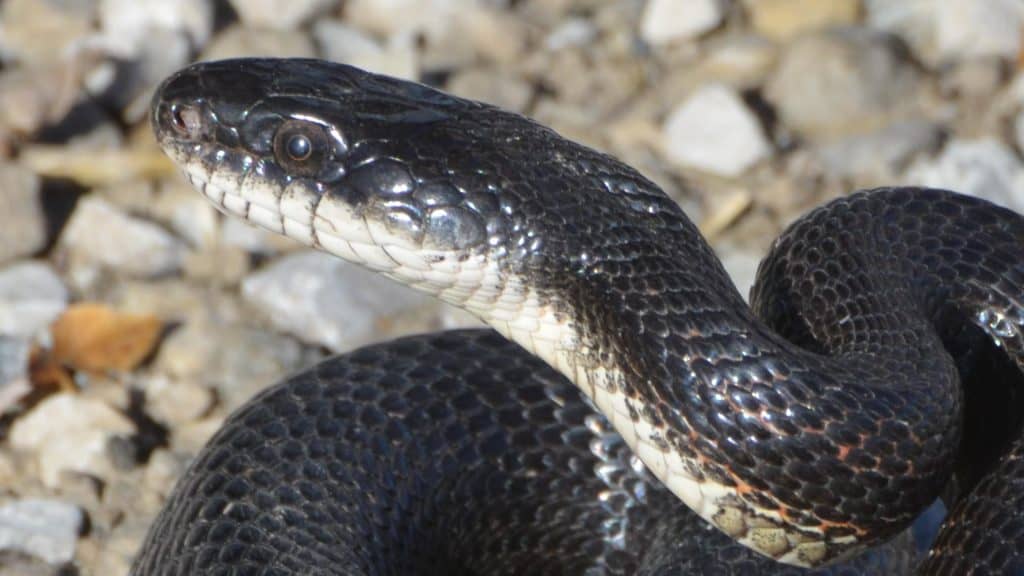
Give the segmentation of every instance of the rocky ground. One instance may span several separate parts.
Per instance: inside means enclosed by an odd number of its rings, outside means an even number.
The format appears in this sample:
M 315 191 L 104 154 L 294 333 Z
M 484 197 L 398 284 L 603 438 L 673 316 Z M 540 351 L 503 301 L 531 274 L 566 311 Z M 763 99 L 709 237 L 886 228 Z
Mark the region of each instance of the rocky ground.
M 1024 211 L 1024 42 L 1024 3 L 1014 0 L 234 0 L 7 0 L 0 5 L 0 439 L 0 575 L 125 574 L 149 523 L 178 475 L 226 415 L 259 389 L 326 355 L 403 334 L 474 323 L 466 315 L 333 259 L 220 217 L 175 172 L 154 146 L 145 118 L 150 92 L 162 77 L 193 60 L 245 55 L 318 56 L 421 81 L 530 115 L 564 134 L 617 155 L 663 186 L 700 224 L 744 292 L 766 247 L 786 223 L 818 203 L 860 187 L 907 183 L 952 187 Z

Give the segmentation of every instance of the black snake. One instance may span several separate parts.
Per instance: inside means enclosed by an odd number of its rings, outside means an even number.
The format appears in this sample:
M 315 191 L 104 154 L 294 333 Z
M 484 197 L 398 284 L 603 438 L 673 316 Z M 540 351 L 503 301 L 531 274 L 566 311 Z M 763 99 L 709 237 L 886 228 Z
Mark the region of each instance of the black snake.
M 196 187 L 224 211 L 373 269 L 475 313 L 498 332 L 466 331 L 402 339 L 335 358 L 270 389 L 232 416 L 180 481 L 137 557 L 132 574 L 792 574 L 847 559 L 899 533 L 942 492 L 955 503 L 921 574 L 1024 574 L 1024 443 L 1020 436 L 1024 350 L 1024 217 L 984 201 L 939 190 L 899 188 L 860 192 L 818 208 L 788 228 L 761 266 L 749 308 L 694 225 L 662 191 L 630 167 L 517 115 L 411 83 L 316 60 L 244 59 L 194 65 L 164 81 L 153 100 L 152 121 L 158 141 Z M 838 570 L 880 573 L 878 555 L 867 555 Z M 882 551 L 885 561 L 900 564 L 900 551 Z

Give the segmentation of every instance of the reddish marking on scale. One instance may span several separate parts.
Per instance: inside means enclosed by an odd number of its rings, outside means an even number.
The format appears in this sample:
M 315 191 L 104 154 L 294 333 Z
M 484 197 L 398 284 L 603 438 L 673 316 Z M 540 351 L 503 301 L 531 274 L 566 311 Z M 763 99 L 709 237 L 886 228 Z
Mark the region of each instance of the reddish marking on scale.
M 848 445 L 840 445 L 839 450 L 837 456 L 840 460 L 845 460 L 852 449 L 852 447 Z

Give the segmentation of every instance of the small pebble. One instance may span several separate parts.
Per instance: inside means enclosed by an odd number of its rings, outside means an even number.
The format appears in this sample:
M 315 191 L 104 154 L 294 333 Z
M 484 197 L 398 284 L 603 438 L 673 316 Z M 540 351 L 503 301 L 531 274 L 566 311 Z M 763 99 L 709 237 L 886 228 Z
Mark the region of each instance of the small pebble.
M 0 161 L 0 188 L 3 192 L 0 196 L 0 264 L 22 257 L 34 254 L 43 249 L 47 241 L 47 221 L 43 210 L 39 178 L 33 173 L 20 166 Z
M 807 136 L 824 138 L 875 131 L 891 119 L 913 109 L 920 89 L 920 74 L 891 38 L 871 30 L 856 28 L 842 28 L 800 37 L 790 43 L 783 52 L 775 74 L 768 82 L 765 93 L 769 101 L 775 105 L 780 120 L 787 126 Z
M 754 29 L 765 36 L 779 40 L 786 40 L 807 31 L 857 23 L 860 11 L 860 0 L 744 0 L 744 4 Z
M 51 324 L 67 306 L 69 298 L 68 291 L 63 282 L 48 263 L 41 261 L 24 261 L 0 268 L 0 334 L 15 335 L 28 338 L 36 336 L 48 328 Z
M 312 39 L 306 34 L 291 30 L 255 29 L 244 27 L 240 25 L 233 25 L 223 31 L 208 44 L 201 55 L 201 60 L 213 60 L 248 56 L 279 57 L 302 57 L 309 58 L 317 56 Z
M 231 411 L 268 386 L 278 381 L 288 374 L 310 363 L 317 357 L 306 354 L 301 345 L 293 338 L 256 329 L 233 325 L 214 324 L 197 320 L 190 322 L 170 335 L 161 348 L 155 363 L 161 372 L 174 377 L 180 381 L 193 380 L 215 389 L 221 406 L 227 411 Z M 198 408 L 205 402 L 203 393 L 195 391 L 189 393 L 194 403 L 193 417 L 206 411 Z M 176 417 L 165 416 L 167 420 L 177 422 L 193 420 Z M 172 405 L 154 409 L 156 413 L 173 410 Z
M 229 0 L 241 20 L 247 27 L 282 30 L 294 30 L 305 22 L 325 13 L 329 9 L 338 4 L 338 0 Z
M 58 564 L 71 561 L 74 557 L 75 548 L 84 520 L 84 515 L 78 507 L 61 501 L 37 499 L 26 499 L 10 502 L 0 507 L 0 550 L 23 552 L 52 564 Z
M 132 435 L 135 431 L 135 425 L 122 414 L 101 401 L 70 393 L 57 393 L 43 400 L 29 413 L 15 421 L 11 428 L 9 441 L 12 448 L 34 454 L 37 459 L 43 483 L 48 487 L 57 487 L 62 470 L 80 471 L 105 479 L 115 470 L 107 450 L 108 443 L 114 435 Z
M 709 85 L 700 88 L 670 114 L 664 125 L 666 153 L 670 159 L 684 166 L 734 178 L 771 154 L 771 148 L 756 117 L 733 90 L 723 85 Z
M 184 261 L 186 250 L 183 243 L 160 226 L 128 215 L 113 205 L 99 198 L 88 197 L 79 202 L 60 239 L 61 246 L 69 255 L 73 265 L 84 266 L 102 266 L 130 275 L 140 277 L 152 277 L 171 273 L 180 269 Z
M 242 284 L 242 297 L 266 318 L 275 328 L 294 335 L 306 342 L 324 346 L 333 351 L 346 351 L 373 341 L 379 333 L 379 326 L 388 322 L 395 316 L 429 304 L 428 297 L 328 254 L 311 251 L 305 251 L 287 256 L 246 278 Z
M 912 160 L 920 154 L 938 150 L 942 141 L 942 131 L 940 126 L 926 121 L 909 121 L 891 124 L 876 132 L 863 135 L 856 135 L 829 142 L 816 151 L 828 174 L 835 178 L 852 178 L 861 186 L 882 185 L 890 183 L 897 178 Z
M 727 4 L 726 0 L 690 0 L 684 3 L 677 0 L 647 0 L 641 17 L 640 32 L 642 38 L 647 42 L 654 45 L 664 44 L 675 41 L 694 38 L 706 33 L 720 25 L 725 15 Z
M 977 196 L 1024 214 L 1024 166 L 1012 151 L 1000 141 L 992 139 L 950 141 L 938 156 L 919 160 L 910 167 L 903 180 L 906 184 L 945 188 Z
M 0 334 L 0 414 L 5 414 L 17 406 L 20 400 L 32 390 L 29 372 L 29 365 L 31 346 L 31 342 L 27 339 Z
M 84 40 L 90 32 L 94 15 L 94 0 L 7 0 L 0 5 L 0 53 L 4 60 L 18 60 L 36 66 L 43 66 L 55 63 L 66 57 L 69 51 Z
M 209 411 L 215 401 L 211 390 L 193 380 L 176 381 L 163 377 L 155 377 L 146 382 L 144 388 L 146 397 L 147 413 L 157 420 L 168 425 L 173 426 L 198 419 Z

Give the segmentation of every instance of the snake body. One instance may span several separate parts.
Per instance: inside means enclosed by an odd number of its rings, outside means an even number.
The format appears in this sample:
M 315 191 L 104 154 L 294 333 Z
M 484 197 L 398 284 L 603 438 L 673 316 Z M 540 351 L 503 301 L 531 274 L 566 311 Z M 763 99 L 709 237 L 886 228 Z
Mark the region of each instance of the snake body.
M 956 471 L 957 503 L 921 571 L 936 574 L 1024 574 L 1024 442 L 1020 435 L 1024 350 L 1024 217 L 981 200 L 934 189 L 882 189 L 858 193 L 819 208 L 790 226 L 762 264 L 749 308 L 694 225 L 656 185 L 616 159 L 579 145 L 523 117 L 414 84 L 322 61 L 251 59 L 197 64 L 167 79 L 154 97 L 152 119 L 158 141 L 189 178 L 221 210 L 351 260 L 471 311 L 518 347 L 489 332 L 462 332 L 400 340 L 334 359 L 276 386 L 231 417 L 180 482 L 150 532 L 133 574 L 557 574 L 784 573 L 799 570 L 761 557 L 808 568 L 842 561 L 900 532 L 945 489 Z M 873 556 L 854 559 L 855 574 L 872 570 Z

